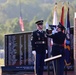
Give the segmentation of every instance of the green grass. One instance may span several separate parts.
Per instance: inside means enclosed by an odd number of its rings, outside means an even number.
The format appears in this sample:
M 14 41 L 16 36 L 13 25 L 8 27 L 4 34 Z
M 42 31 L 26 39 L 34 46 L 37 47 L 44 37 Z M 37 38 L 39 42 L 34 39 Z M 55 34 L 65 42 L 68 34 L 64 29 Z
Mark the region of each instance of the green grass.
M 4 66 L 4 59 L 0 59 L 0 66 Z
M 4 59 L 3 58 L 1 59 L 0 57 L 0 66 L 4 66 Z M 4 55 L 4 49 L 0 49 L 0 53 L 3 53 Z

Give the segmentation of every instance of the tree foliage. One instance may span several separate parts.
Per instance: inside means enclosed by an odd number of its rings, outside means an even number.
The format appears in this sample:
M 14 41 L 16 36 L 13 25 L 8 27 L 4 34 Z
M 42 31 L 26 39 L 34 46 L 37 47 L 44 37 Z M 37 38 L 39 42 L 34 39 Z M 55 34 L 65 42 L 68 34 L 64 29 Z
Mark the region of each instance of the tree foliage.
M 68 7 L 69 6 L 70 9 L 70 20 L 71 26 L 73 26 L 74 12 L 76 11 L 75 7 L 76 9 L 76 3 L 75 5 L 76 1 L 75 0 L 68 0 L 67 1 L 65 0 L 61 1 L 63 0 L 0 0 L 0 33 L 1 31 L 0 36 L 0 46 L 4 47 L 3 46 L 4 40 L 4 35 L 12 33 L 22 32 L 21 31 L 19 23 L 20 11 L 21 11 L 24 24 L 25 33 L 27 31 L 31 31 L 36 29 L 35 21 L 40 20 L 38 19 L 43 19 L 44 21 L 44 25 L 47 20 L 49 24 L 52 24 L 53 16 L 53 14 L 55 2 L 57 2 L 57 7 L 58 21 L 60 21 L 61 11 L 62 7 L 62 3 L 64 2 L 64 10 L 65 8 L 64 12 L 64 16 L 65 24 L 66 26 L 66 17 L 67 9 Z M 68 1 L 69 1 L 69 5 L 68 4 Z

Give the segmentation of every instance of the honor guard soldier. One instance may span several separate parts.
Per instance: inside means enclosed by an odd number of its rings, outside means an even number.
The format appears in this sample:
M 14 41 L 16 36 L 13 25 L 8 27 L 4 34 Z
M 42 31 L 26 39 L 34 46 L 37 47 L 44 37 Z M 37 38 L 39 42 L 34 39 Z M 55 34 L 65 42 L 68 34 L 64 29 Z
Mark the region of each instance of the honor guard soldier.
M 56 74 L 57 75 L 64 75 L 64 42 L 66 38 L 66 34 L 62 31 L 66 29 L 63 27 L 65 26 L 61 25 L 60 21 L 59 23 L 56 29 L 57 29 L 57 32 L 53 34 L 47 34 L 47 37 L 49 37 L 53 39 L 52 53 L 52 56 L 60 55 L 61 53 L 62 57 L 55 60 L 54 61 L 55 68 Z
M 39 75 L 43 75 L 43 71 L 44 67 L 43 69 L 44 65 L 44 62 L 45 56 L 47 52 L 48 48 L 47 50 L 48 45 L 47 47 L 47 40 L 46 33 L 47 32 L 43 31 L 43 20 L 40 20 L 35 23 L 37 26 L 37 30 L 33 31 L 31 39 L 32 48 L 32 52 L 36 58 L 36 74 Z

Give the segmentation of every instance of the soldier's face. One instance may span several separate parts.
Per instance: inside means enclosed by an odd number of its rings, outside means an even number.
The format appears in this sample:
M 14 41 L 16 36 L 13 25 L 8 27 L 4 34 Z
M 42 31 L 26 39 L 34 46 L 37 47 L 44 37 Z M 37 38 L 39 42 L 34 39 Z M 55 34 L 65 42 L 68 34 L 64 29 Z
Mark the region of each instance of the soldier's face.
M 57 31 L 61 31 L 61 28 L 57 27 Z
M 42 30 L 43 29 L 43 25 L 38 25 L 38 29 Z

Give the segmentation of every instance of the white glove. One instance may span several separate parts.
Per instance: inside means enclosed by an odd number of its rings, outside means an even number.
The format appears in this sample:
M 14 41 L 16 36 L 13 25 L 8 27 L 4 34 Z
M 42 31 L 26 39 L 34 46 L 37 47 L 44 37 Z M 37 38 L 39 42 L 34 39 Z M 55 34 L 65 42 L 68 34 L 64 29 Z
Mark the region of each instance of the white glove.
M 46 21 L 46 29 L 50 28 L 49 27 L 48 23 Z
M 36 50 L 32 51 L 32 53 L 35 57 L 36 55 L 36 51 L 34 51 Z
M 53 31 L 52 29 L 52 34 L 53 34 L 57 33 L 57 29 L 55 27 Z
M 46 55 L 48 52 L 48 50 L 46 50 Z

